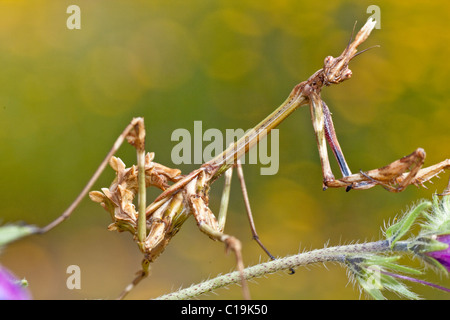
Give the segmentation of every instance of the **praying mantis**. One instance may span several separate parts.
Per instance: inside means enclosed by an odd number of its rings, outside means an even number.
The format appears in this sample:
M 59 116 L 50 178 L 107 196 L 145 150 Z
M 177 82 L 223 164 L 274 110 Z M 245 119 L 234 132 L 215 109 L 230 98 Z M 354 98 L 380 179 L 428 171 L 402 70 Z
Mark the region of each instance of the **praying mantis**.
M 278 108 L 236 142 L 220 154 L 186 175 L 182 175 L 180 170 L 167 167 L 153 161 L 155 153 L 145 153 L 145 134 L 144 119 L 139 117 L 133 119 L 116 140 L 113 146 L 92 177 L 76 199 L 61 216 L 39 231 L 47 232 L 69 217 L 81 200 L 89 193 L 90 198 L 110 213 L 113 222 L 107 229 L 121 232 L 126 231 L 130 232 L 144 257 L 141 264 L 141 269 L 131 283 L 124 290 L 118 298 L 123 298 L 143 279 L 148 276 L 150 265 L 156 260 L 189 217 L 193 216 L 200 230 L 212 239 L 224 243 L 227 250 L 233 251 L 236 257 L 237 267 L 241 274 L 244 298 L 250 298 L 249 290 L 243 277 L 243 263 L 240 240 L 223 232 L 225 224 L 230 182 L 233 168 L 237 167 L 253 237 L 270 257 L 275 259 L 260 241 L 255 229 L 239 159 L 297 109 L 304 105 L 309 105 L 320 157 L 323 179 L 321 188 L 344 188 L 348 191 L 368 189 L 379 185 L 391 192 L 401 192 L 409 185 L 421 186 L 450 166 L 450 158 L 433 166 L 422 168 L 425 158 L 425 151 L 419 148 L 412 153 L 382 168 L 353 174 L 348 166 L 337 138 L 329 109 L 320 96 L 322 88 L 334 84 L 338 84 L 350 78 L 352 73 L 348 66 L 350 61 L 361 52 L 357 53 L 357 47 L 366 40 L 375 26 L 375 20 L 369 19 L 342 53 L 336 58 L 329 56 L 325 58 L 323 67 L 306 80 L 296 85 L 287 98 Z M 209 193 L 211 184 L 225 174 L 225 186 L 218 217 L 209 209 Z M 114 155 L 125 140 L 135 148 L 137 153 L 137 164 L 127 168 L 125 164 Z M 116 172 L 116 177 L 109 188 L 89 192 L 93 185 L 108 163 Z M 329 145 L 337 161 L 343 178 L 337 179 L 333 175 L 328 157 L 327 144 Z M 146 188 L 151 186 L 161 189 L 161 193 L 154 201 L 147 205 Z M 450 194 L 450 184 L 442 194 Z M 137 196 L 137 206 L 133 203 Z

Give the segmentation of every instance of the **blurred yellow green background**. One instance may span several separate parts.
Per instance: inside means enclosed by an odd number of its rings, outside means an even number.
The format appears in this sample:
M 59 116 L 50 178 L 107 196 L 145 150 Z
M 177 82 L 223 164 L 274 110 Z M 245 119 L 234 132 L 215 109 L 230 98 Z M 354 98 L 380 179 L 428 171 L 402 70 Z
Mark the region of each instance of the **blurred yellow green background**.
M 426 166 L 450 158 L 449 49 L 449 1 L 324 1 L 278 0 L 203 1 L 109 0 L 46 1 L 2 0 L 0 4 L 0 217 L 2 222 L 21 221 L 43 226 L 58 216 L 72 201 L 88 180 L 119 134 L 134 116 L 144 116 L 147 132 L 147 149 L 156 153 L 155 161 L 173 167 L 170 154 L 176 142 L 171 142 L 171 133 L 178 128 L 193 130 L 194 121 L 203 120 L 203 129 L 249 129 L 282 103 L 295 85 L 320 69 L 326 55 L 338 56 L 348 43 L 355 20 L 359 29 L 370 15 L 365 11 L 370 4 L 381 8 L 381 29 L 375 30 L 363 47 L 381 45 L 352 60 L 353 79 L 325 89 L 322 94 L 331 110 L 340 142 L 350 167 L 354 172 L 381 167 L 421 147 L 427 151 Z M 308 107 L 302 107 L 280 125 L 280 168 L 277 175 L 261 176 L 258 165 L 246 165 L 244 169 L 258 234 L 274 255 L 281 256 L 330 245 L 376 240 L 383 235 L 380 227 L 420 198 L 430 198 L 435 191 L 441 192 L 447 183 L 448 173 L 443 174 L 425 189 L 410 187 L 400 194 L 389 193 L 380 187 L 365 191 L 322 190 L 321 168 Z M 18 276 L 27 278 L 34 299 L 114 299 L 134 276 L 140 265 L 141 256 L 130 235 L 109 232 L 110 216 L 100 206 L 86 198 L 70 219 L 47 234 L 18 241 L 3 250 L 0 261 Z M 232 255 L 225 255 L 223 244 L 212 241 L 199 231 L 191 217 L 152 268 L 152 274 L 128 296 L 132 299 L 152 298 L 234 269 L 235 261 Z M 345 269 L 336 264 L 298 269 L 295 275 L 281 273 L 249 283 L 253 299 L 357 299 L 366 297 L 348 281 Z M 251 237 L 236 176 L 225 231 L 242 240 L 245 265 L 251 265 L 267 258 Z M 66 8 L 73 3 L 81 8 L 81 30 L 68 30 Z M 81 290 L 69 290 L 66 286 L 68 265 L 78 265 L 81 269 Z M 242 299 L 240 286 L 231 286 L 201 298 L 206 299 Z M 411 286 L 425 298 L 448 299 L 448 294 L 420 286 Z M 217 212 L 222 186 L 221 179 L 212 186 L 211 207 Z M 126 144 L 118 154 L 128 165 L 136 162 L 134 149 Z M 108 186 L 113 178 L 113 170 L 108 168 L 95 185 L 95 190 Z M 450 280 L 428 270 L 424 278 L 450 287 Z M 189 173 L 196 165 L 181 165 L 182 173 Z M 417 260 L 404 260 L 406 264 L 419 266 Z M 336 176 L 340 175 L 333 157 L 332 164 Z

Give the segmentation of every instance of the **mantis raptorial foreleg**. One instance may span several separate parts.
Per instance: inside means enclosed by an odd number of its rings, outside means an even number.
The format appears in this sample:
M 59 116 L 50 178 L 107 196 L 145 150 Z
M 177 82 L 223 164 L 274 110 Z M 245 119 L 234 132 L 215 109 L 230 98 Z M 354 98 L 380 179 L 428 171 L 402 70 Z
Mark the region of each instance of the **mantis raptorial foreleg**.
M 335 132 L 330 112 L 327 105 L 315 91 L 305 90 L 309 97 L 312 122 L 316 136 L 323 175 L 323 189 L 330 187 L 339 187 L 343 186 L 338 182 L 351 181 L 356 178 L 354 182 L 350 183 L 345 186 L 347 191 L 351 189 L 367 189 L 377 184 L 381 185 L 390 192 L 400 192 L 409 185 L 412 184 L 424 162 L 425 156 L 425 151 L 420 148 L 411 154 L 400 159 L 384 167 L 366 173 L 361 171 L 360 175 L 352 175 L 350 170 L 346 162 Z M 335 180 L 329 161 L 326 143 L 331 147 L 343 176 L 340 180 Z M 401 175 L 408 172 L 404 177 Z
M 408 186 L 412 184 L 418 186 L 430 180 L 444 170 L 450 167 L 450 160 L 448 159 L 436 165 L 427 168 L 421 169 L 424 163 L 426 155 L 423 149 L 419 148 L 412 153 L 381 168 L 365 172 L 361 171 L 357 174 L 352 174 L 346 162 L 335 132 L 330 112 L 326 103 L 322 100 L 318 94 L 309 88 L 306 88 L 306 93 L 309 97 L 312 121 L 317 141 L 323 176 L 323 189 L 345 187 L 347 191 L 353 189 L 357 190 L 368 189 L 376 185 L 380 185 L 390 192 L 401 192 Z M 336 158 L 343 177 L 337 180 L 335 179 L 330 166 L 327 150 L 326 141 L 328 142 Z M 450 180 L 449 185 L 442 194 L 450 194 Z
M 329 108 L 323 100 L 321 100 L 323 110 L 324 122 L 324 126 L 325 136 L 333 152 L 338 163 L 340 169 L 344 177 L 352 174 L 346 161 L 344 155 L 342 151 L 335 132 L 334 126 Z
M 310 98 L 310 107 L 311 115 L 314 131 L 316 135 L 317 144 L 320 158 L 323 176 L 323 188 L 326 189 L 326 184 L 331 181 L 335 180 L 334 176 L 332 172 L 328 156 L 325 134 L 324 125 L 325 127 L 323 110 L 322 105 L 322 101 L 319 96 L 315 92 L 311 92 L 309 96 Z
M 327 189 L 327 184 L 335 180 L 334 176 L 332 172 L 328 156 L 327 148 L 326 144 L 329 144 L 338 163 L 340 169 L 344 177 L 351 175 L 351 172 L 348 166 L 342 151 L 335 132 L 331 114 L 328 107 L 318 94 L 312 91 L 309 94 L 311 115 L 313 126 L 316 136 L 323 176 L 323 189 Z
M 368 189 L 379 184 L 392 193 L 403 191 L 409 184 L 421 185 L 449 167 L 449 159 L 428 168 L 421 169 L 425 158 L 425 151 L 419 148 L 411 154 L 400 159 L 382 168 L 356 174 L 352 174 L 347 164 L 337 138 L 330 112 L 327 105 L 320 97 L 320 92 L 323 86 L 335 83 L 339 83 L 350 78 L 352 74 L 347 64 L 357 55 L 356 48 L 360 43 L 366 39 L 370 30 L 363 27 L 353 42 L 349 44 L 342 54 L 337 59 L 330 56 L 325 59 L 323 69 L 313 75 L 300 88 L 302 95 L 306 96 L 310 105 L 312 122 L 316 136 L 323 176 L 323 189 L 345 187 L 347 191 L 354 189 Z M 327 150 L 326 141 L 329 144 L 336 158 L 343 177 L 339 179 L 335 179 L 330 166 Z M 443 194 L 450 194 L 450 181 L 448 186 Z M 368 21 L 367 25 L 372 22 Z

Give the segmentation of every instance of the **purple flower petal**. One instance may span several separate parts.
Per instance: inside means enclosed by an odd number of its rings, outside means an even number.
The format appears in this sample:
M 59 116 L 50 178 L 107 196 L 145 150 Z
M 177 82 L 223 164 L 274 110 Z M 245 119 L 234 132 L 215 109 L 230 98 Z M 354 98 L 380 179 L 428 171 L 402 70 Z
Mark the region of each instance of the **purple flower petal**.
M 0 300 L 30 300 L 31 296 L 28 289 L 27 289 L 20 284 L 20 280 L 17 279 L 9 270 L 4 267 L 0 266 Z
M 436 260 L 450 272 L 450 234 L 446 234 L 444 235 L 439 235 L 436 240 L 438 240 L 438 241 L 449 245 L 447 249 L 437 251 L 427 252 L 426 254 Z

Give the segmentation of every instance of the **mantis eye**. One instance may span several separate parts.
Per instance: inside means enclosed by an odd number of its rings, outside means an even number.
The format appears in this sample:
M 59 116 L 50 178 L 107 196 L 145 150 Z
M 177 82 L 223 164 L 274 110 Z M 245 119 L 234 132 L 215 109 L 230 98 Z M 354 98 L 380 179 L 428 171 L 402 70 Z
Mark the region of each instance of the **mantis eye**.
M 334 59 L 332 56 L 327 56 L 324 61 L 324 65 L 326 66 L 331 64 Z
M 352 71 L 349 69 L 348 69 L 343 73 L 342 78 L 342 80 L 346 80 L 350 78 L 352 75 Z

